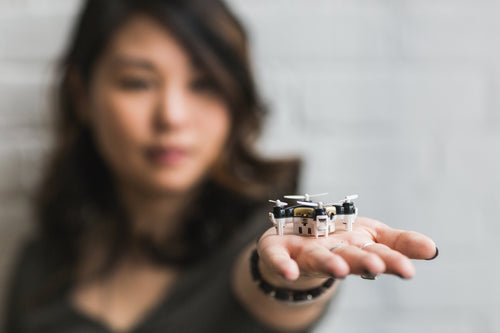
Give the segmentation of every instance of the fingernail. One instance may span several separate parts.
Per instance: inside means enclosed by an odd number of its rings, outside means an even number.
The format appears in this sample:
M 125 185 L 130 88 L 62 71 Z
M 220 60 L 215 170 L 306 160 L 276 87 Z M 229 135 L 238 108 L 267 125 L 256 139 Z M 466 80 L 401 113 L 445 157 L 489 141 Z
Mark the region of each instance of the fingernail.
M 368 270 L 366 270 L 365 269 L 364 274 L 361 275 L 361 278 L 371 280 L 375 280 L 375 279 L 377 275 L 372 273 Z
M 346 277 L 339 277 L 333 274 L 330 274 L 331 277 L 335 279 L 342 280 L 346 279 L 344 278 Z
M 437 247 L 436 246 L 436 251 L 434 256 L 432 258 L 426 259 L 429 260 L 434 260 L 437 256 L 438 258 L 439 251 Z

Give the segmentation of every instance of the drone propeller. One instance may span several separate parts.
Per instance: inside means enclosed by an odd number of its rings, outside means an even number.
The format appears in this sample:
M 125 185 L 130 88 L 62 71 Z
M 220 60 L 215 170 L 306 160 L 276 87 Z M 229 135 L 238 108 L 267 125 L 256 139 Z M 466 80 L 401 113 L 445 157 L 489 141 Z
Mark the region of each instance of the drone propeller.
M 344 199 L 337 202 L 336 204 L 350 203 L 351 202 L 359 197 L 359 195 L 355 194 L 346 196 L 345 197 Z
M 322 208 L 324 207 L 324 204 L 322 202 L 318 202 L 302 201 L 298 201 L 296 202 L 302 205 L 313 207 Z
M 275 203 L 275 206 L 278 207 L 284 207 L 288 205 L 288 203 L 280 201 L 281 200 L 269 200 L 269 202 L 274 203 Z
M 301 200 L 306 200 L 304 201 L 309 202 L 311 201 L 310 198 L 327 195 L 328 193 L 315 194 L 311 195 L 307 194 L 301 195 L 285 195 L 284 197 L 288 199 Z

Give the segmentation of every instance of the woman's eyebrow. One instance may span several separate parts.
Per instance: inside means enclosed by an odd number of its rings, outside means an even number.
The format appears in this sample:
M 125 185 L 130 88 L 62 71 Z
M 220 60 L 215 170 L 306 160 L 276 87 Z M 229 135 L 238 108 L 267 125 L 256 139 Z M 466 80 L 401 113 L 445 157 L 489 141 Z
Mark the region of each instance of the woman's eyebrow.
M 127 56 L 121 56 L 114 58 L 111 62 L 111 66 L 114 68 L 131 67 L 143 69 L 150 71 L 156 71 L 156 68 L 153 63 L 146 59 Z

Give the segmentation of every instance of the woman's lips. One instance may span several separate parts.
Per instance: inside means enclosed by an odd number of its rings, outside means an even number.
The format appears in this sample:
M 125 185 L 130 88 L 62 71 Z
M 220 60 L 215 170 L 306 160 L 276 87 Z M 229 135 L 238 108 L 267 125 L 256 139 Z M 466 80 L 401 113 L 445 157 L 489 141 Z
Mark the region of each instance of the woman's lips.
M 183 148 L 177 147 L 171 147 L 167 148 L 163 147 L 152 147 L 146 149 L 146 153 L 145 153 L 147 160 L 156 165 L 166 166 L 170 166 L 179 164 L 183 162 L 187 159 L 188 155 L 188 150 Z

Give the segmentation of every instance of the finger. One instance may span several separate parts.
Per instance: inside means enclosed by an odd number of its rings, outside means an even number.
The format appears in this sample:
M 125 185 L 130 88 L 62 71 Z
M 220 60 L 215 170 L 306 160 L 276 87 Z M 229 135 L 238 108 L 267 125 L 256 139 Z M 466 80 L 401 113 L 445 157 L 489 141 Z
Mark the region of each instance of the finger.
M 291 281 L 295 280 L 299 277 L 300 273 L 299 268 L 297 264 L 290 256 L 289 252 L 285 247 L 278 245 L 274 246 L 269 246 L 259 251 L 259 255 L 264 264 L 271 269 L 274 273 L 279 275 L 286 279 Z
M 436 257 L 438 252 L 437 248 L 432 239 L 424 235 L 414 231 L 408 231 L 393 229 L 382 223 L 378 223 L 376 230 L 376 241 L 386 245 L 395 250 L 400 252 L 408 257 L 412 259 L 432 259 Z
M 332 276 L 338 278 L 343 278 L 349 274 L 350 270 L 349 266 L 345 260 L 340 256 L 333 253 L 323 246 L 316 244 L 312 244 L 302 249 L 302 250 L 297 257 L 296 260 L 301 270 L 308 273 L 318 273 L 327 276 Z
M 376 254 L 385 262 L 386 268 L 385 273 L 397 275 L 403 278 L 407 279 L 413 277 L 415 273 L 415 268 L 410 259 L 401 253 L 397 251 L 391 249 L 387 246 L 382 244 L 371 244 L 363 248 L 364 251 Z
M 340 255 L 347 263 L 350 267 L 350 272 L 353 274 L 357 274 L 359 275 L 369 273 L 374 275 L 379 274 L 384 272 L 386 268 L 384 261 L 377 255 L 363 250 L 357 247 L 353 246 L 344 246 L 333 250 L 334 253 Z

